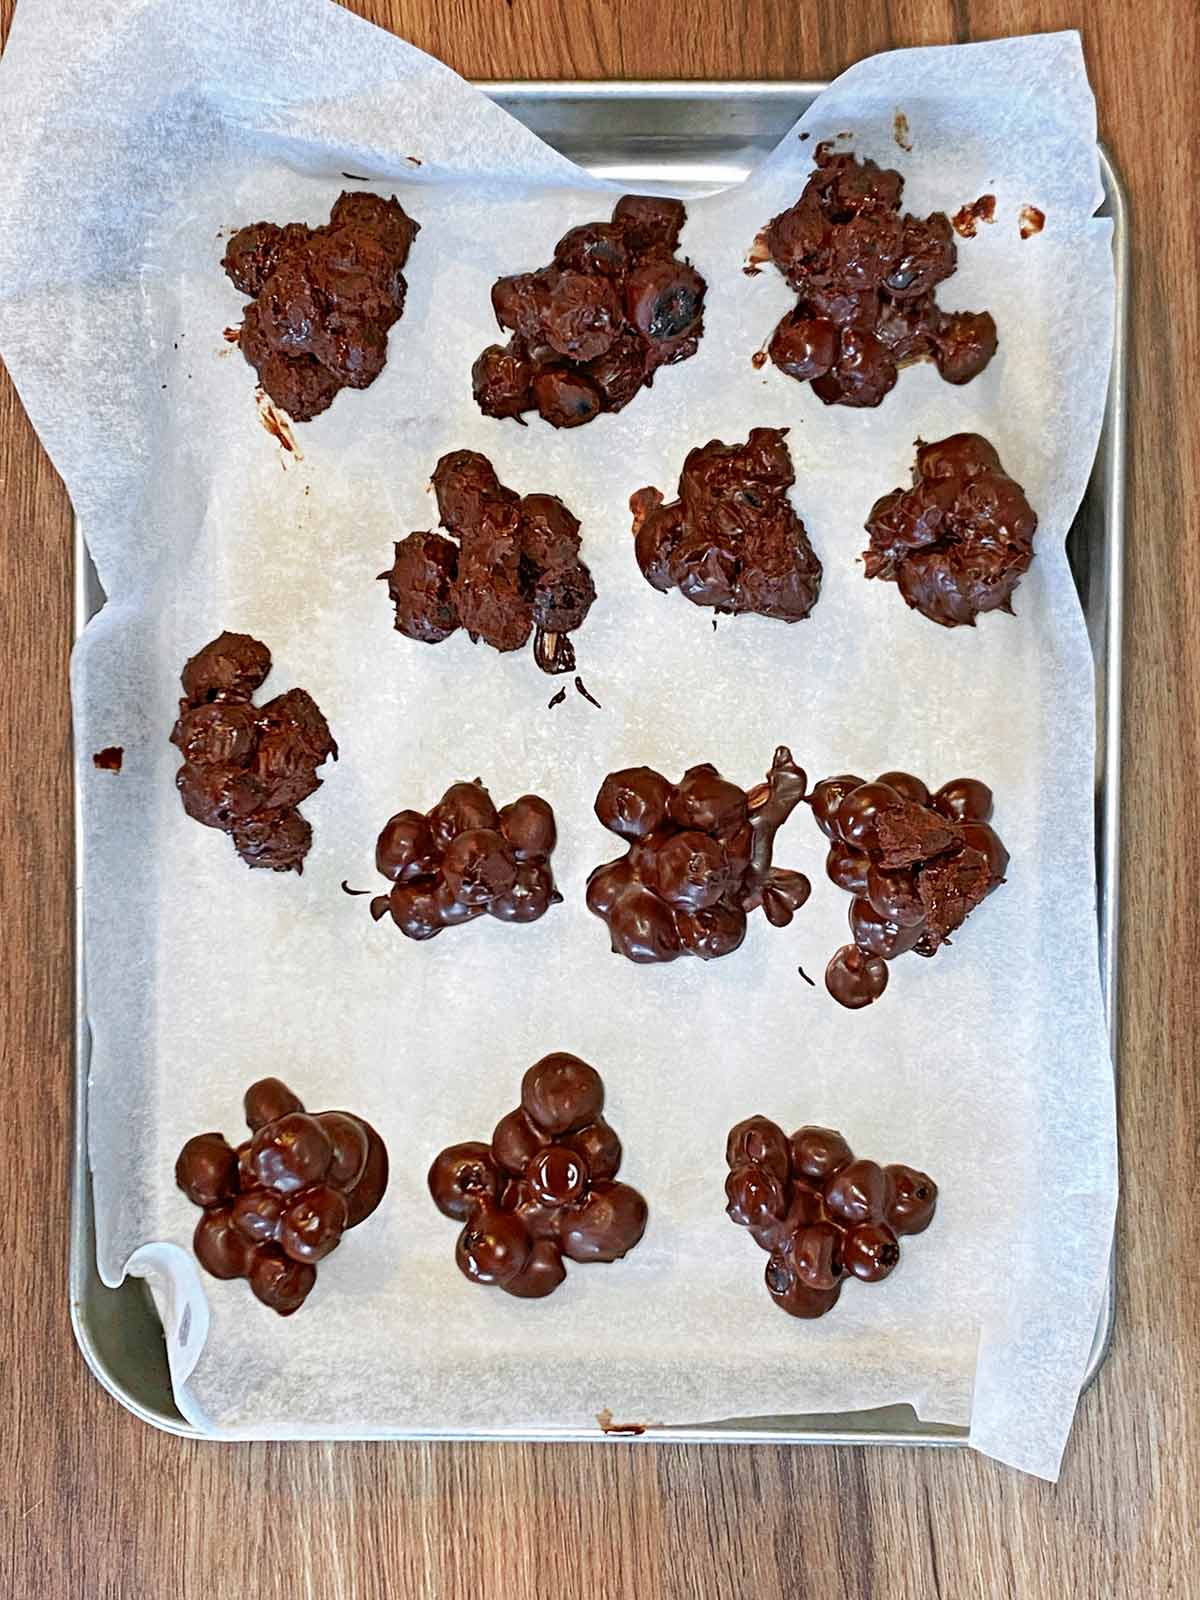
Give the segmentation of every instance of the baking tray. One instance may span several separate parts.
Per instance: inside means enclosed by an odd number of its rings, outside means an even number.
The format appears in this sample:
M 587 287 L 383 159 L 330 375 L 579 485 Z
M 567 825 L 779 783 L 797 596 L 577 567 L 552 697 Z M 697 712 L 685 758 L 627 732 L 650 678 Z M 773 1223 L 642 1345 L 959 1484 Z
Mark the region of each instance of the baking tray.
M 738 182 L 765 156 L 825 86 L 816 82 L 509 82 L 480 84 L 482 90 L 581 167 L 628 185 L 669 184 L 686 193 Z M 1096 845 L 1101 976 L 1114 1072 L 1117 1060 L 1120 745 L 1129 211 L 1121 179 L 1103 147 L 1100 162 L 1105 199 L 1101 214 L 1112 219 L 1116 277 L 1115 347 L 1105 416 L 1092 476 L 1067 541 L 1068 555 L 1085 614 L 1095 663 L 1097 730 L 1095 788 Z M 69 1274 L 72 1326 L 85 1360 L 102 1385 L 135 1416 L 172 1434 L 205 1437 L 183 1419 L 172 1397 L 163 1331 L 144 1281 L 130 1278 L 113 1291 L 98 1279 L 86 1123 L 90 1052 L 83 959 L 82 884 L 83 837 L 76 791 L 74 1150 Z M 967 1442 L 967 1429 L 922 1422 L 908 1404 L 867 1411 L 745 1418 L 645 1430 L 639 1438 L 723 1442 L 855 1443 L 960 1446 Z M 78 526 L 74 541 L 76 637 L 105 600 Z M 1111 1271 L 1083 1386 L 1090 1384 L 1108 1351 L 1114 1314 L 1114 1283 Z M 599 1428 L 480 1433 L 468 1437 L 596 1440 Z

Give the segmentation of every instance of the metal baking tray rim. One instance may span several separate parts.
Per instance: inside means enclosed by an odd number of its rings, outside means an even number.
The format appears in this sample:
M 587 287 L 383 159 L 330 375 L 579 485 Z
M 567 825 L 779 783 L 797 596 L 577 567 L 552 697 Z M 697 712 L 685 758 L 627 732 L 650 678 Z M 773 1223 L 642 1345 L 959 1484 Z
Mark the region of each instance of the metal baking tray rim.
M 1096 828 L 1098 914 L 1102 987 L 1115 1077 L 1119 1045 L 1118 1013 L 1121 709 L 1124 556 L 1129 216 L 1126 188 L 1110 154 L 1098 146 L 1107 213 L 1112 220 L 1116 301 L 1114 350 L 1104 422 L 1088 492 L 1097 488 L 1102 512 L 1102 565 L 1091 574 L 1094 593 L 1083 598 L 1097 671 Z M 69 1271 L 70 1323 L 84 1360 L 101 1385 L 129 1412 L 162 1431 L 199 1440 L 210 1437 L 181 1417 L 171 1390 L 163 1332 L 145 1281 L 129 1278 L 116 1290 L 101 1284 L 96 1270 L 94 1221 L 87 1139 L 87 1105 L 91 1035 L 87 1018 L 83 918 L 83 834 L 78 784 L 74 784 L 74 948 L 75 960 L 74 1118 Z M 920 1421 L 910 1405 L 898 1405 L 845 1414 L 751 1418 L 640 1430 L 553 1428 L 456 1433 L 425 1430 L 378 1437 L 408 1439 L 594 1443 L 606 1438 L 667 1442 L 855 1444 L 960 1447 L 968 1443 L 968 1428 Z M 614 107 L 666 108 L 654 133 L 668 133 L 682 111 L 766 106 L 777 120 L 758 141 L 765 152 L 825 86 L 818 81 L 490 81 L 478 87 L 556 144 L 537 114 L 549 105 L 601 111 L 607 123 Z M 76 640 L 105 601 L 78 522 L 74 529 L 74 635 Z M 1111 1344 L 1115 1315 L 1115 1260 L 1080 1393 L 1093 1384 Z M 755 132 L 742 130 L 747 143 L 755 143 Z

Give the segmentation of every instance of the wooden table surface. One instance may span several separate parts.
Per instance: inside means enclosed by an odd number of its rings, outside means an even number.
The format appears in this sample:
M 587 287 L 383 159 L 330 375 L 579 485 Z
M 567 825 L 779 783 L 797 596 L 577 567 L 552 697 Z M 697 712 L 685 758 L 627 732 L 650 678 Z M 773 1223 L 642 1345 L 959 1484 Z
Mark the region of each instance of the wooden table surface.
M 1082 29 L 1104 137 L 1127 180 L 1133 212 L 1132 438 L 1126 653 L 1121 1117 L 1124 1190 L 1119 1230 L 1120 1292 L 1114 1350 L 1080 1412 L 1058 1487 L 1027 1479 L 964 1451 L 674 1446 L 203 1445 L 163 1435 L 133 1420 L 91 1378 L 71 1341 L 66 1291 L 71 1016 L 70 551 L 68 500 L 0 370 L 0 1081 L 5 1109 L 0 1291 L 0 1593 L 36 1600 L 146 1600 L 255 1594 L 262 1600 L 406 1600 L 410 1597 L 728 1597 L 732 1600 L 1019 1597 L 1200 1595 L 1200 1335 L 1200 1275 L 1192 1239 L 1197 1224 L 1196 871 L 1175 858 L 1200 838 L 1200 425 L 1192 364 L 1200 362 L 1199 146 L 1192 129 L 1200 27 L 1195 0 L 891 0 L 364 0 L 359 9 L 473 77 L 827 77 L 874 50 L 1074 26 Z M 0 0 L 5 35 L 13 0 Z

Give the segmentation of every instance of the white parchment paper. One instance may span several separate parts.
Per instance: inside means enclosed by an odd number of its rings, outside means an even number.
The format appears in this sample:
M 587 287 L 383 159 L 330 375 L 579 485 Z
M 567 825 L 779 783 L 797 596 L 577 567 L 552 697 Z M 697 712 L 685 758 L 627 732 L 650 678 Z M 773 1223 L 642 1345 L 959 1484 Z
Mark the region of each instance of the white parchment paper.
M 1101 220 L 1093 104 L 1075 34 L 878 56 L 848 71 L 742 186 L 690 203 L 683 245 L 711 286 L 699 356 L 662 374 L 626 411 L 569 434 L 483 419 L 470 400 L 470 361 L 496 335 L 487 292 L 497 274 L 542 264 L 567 226 L 606 214 L 613 197 L 432 60 L 320 0 L 22 0 L 0 76 L 0 348 L 76 505 L 109 600 L 75 651 L 73 683 L 85 837 L 86 983 L 93 1042 L 89 1124 L 101 1276 L 149 1273 L 165 1316 L 178 1404 L 221 1437 L 587 1427 L 605 1406 L 623 1420 L 682 1422 L 912 1402 L 921 1417 L 966 1424 L 977 1447 L 1047 1477 L 1056 1474 L 1100 1306 L 1116 1195 L 1113 1096 L 1097 973 L 1092 824 L 1093 667 L 1063 545 L 1096 449 L 1114 316 L 1109 226 Z M 993 784 L 1011 877 L 937 960 L 900 959 L 882 1003 L 851 1015 L 827 998 L 819 974 L 845 933 L 847 897 L 824 880 L 822 838 L 804 810 L 781 833 L 776 859 L 813 877 L 814 897 L 788 931 L 758 919 L 733 959 L 646 969 L 616 959 L 582 900 L 588 868 L 618 852 L 590 811 L 605 772 L 644 761 L 672 775 L 705 758 L 749 786 L 784 741 L 814 776 L 904 766 L 937 783 L 965 771 Z M 920 214 L 995 193 L 997 222 L 961 247 L 942 305 L 993 310 L 1001 350 L 979 380 L 950 388 L 929 365 L 907 371 L 879 411 L 828 410 L 805 388 L 749 360 L 791 298 L 778 274 L 740 271 L 755 232 L 801 192 L 816 140 L 837 135 L 906 176 L 905 206 Z M 567 1048 L 598 1065 L 627 1154 L 622 1175 L 649 1196 L 646 1240 L 623 1264 L 573 1269 L 552 1299 L 532 1304 L 470 1287 L 453 1266 L 454 1227 L 431 1207 L 423 1174 L 446 1142 L 489 1135 L 531 1060 Z M 258 424 L 251 371 L 221 337 L 244 305 L 219 268 L 224 233 L 256 218 L 325 220 L 347 172 L 366 175 L 422 222 L 384 375 L 297 432 L 293 458 Z M 241 1090 L 267 1071 L 282 1075 L 310 1104 L 361 1110 L 387 1139 L 394 1175 L 384 1206 L 328 1261 L 302 1314 L 281 1322 L 238 1285 L 200 1279 L 187 1248 L 196 1215 L 171 1180 L 178 1145 L 204 1127 L 238 1137 Z M 380 572 L 396 538 L 436 520 L 426 481 L 440 453 L 484 449 L 512 488 L 559 493 L 580 517 L 600 597 L 576 644 L 598 711 L 538 673 L 528 653 L 502 657 L 460 635 L 433 650 L 395 635 Z M 761 1286 L 765 1256 L 721 1214 L 725 1130 L 750 1112 L 841 1127 L 861 1154 L 927 1168 L 942 1186 L 938 1217 L 885 1286 L 848 1285 L 834 1314 L 806 1325 L 779 1314 Z M 224 626 L 261 636 L 275 656 L 266 694 L 302 684 L 325 710 L 343 753 L 305 809 L 316 838 L 303 878 L 245 871 L 226 839 L 183 816 L 168 738 L 183 660 Z M 648 588 L 633 562 L 627 496 L 649 482 L 671 493 L 689 446 L 786 424 L 799 475 L 794 497 L 826 570 L 820 605 L 803 625 L 723 619 Z M 875 497 L 907 479 L 915 440 L 969 428 L 986 432 L 1040 514 L 1036 560 L 1008 616 L 943 632 L 861 575 L 862 523 Z M 374 834 L 398 807 L 429 807 L 451 780 L 482 775 L 499 802 L 534 789 L 556 807 L 561 906 L 527 929 L 483 921 L 418 947 L 339 892 L 341 878 L 370 888 Z M 1021 242 L 1016 215 L 1029 202 L 1046 212 L 1044 232 Z M 94 770 L 93 750 L 124 746 L 121 774 Z M 895 111 L 907 115 L 912 152 L 893 142 Z

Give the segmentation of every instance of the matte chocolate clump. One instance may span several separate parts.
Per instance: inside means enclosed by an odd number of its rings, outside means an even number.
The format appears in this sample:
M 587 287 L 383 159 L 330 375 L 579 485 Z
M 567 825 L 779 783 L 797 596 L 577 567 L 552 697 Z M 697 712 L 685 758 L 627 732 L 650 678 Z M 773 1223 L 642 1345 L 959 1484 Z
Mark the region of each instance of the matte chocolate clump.
M 283 1317 L 298 1311 L 316 1282 L 316 1265 L 338 1246 L 344 1233 L 366 1219 L 379 1205 L 388 1184 L 388 1156 L 382 1139 L 364 1119 L 341 1110 L 307 1114 L 302 1103 L 281 1081 L 270 1076 L 250 1086 L 243 1101 L 250 1138 L 235 1148 L 217 1131 L 195 1135 L 184 1144 L 175 1166 L 176 1185 L 204 1212 L 195 1229 L 193 1247 L 202 1266 L 219 1279 L 245 1278 L 259 1300 Z
M 388 331 L 403 313 L 407 289 L 402 269 L 420 225 L 407 215 L 394 197 L 387 199 L 365 192 L 343 192 L 333 207 L 329 224 L 313 229 L 297 222 L 281 226 L 262 221 L 239 230 L 229 241 L 222 264 L 235 287 L 252 300 L 244 315 L 238 343 L 246 360 L 256 369 L 263 391 L 296 421 L 308 421 L 326 409 L 343 387 L 364 388 L 374 381 L 386 363 Z
M 580 558 L 579 521 L 559 498 L 545 494 L 519 495 L 502 485 L 488 459 L 476 451 L 455 451 L 440 458 L 432 478 L 441 524 L 451 536 L 417 531 L 395 544 L 394 566 L 379 577 L 386 580 L 395 610 L 395 629 L 412 639 L 436 644 L 464 626 L 474 642 L 481 638 L 501 653 L 521 649 L 534 634 L 534 658 L 544 672 L 559 673 L 573 670 L 577 659 L 568 635 L 581 626 L 596 596 L 590 571 Z
M 496 1286 L 519 1298 L 541 1298 L 553 1292 L 565 1279 L 564 1257 L 580 1264 L 616 1261 L 640 1241 L 647 1221 L 647 1204 L 638 1191 L 615 1180 L 622 1154 L 619 1138 L 602 1116 L 605 1089 L 596 1070 L 572 1054 L 554 1053 L 537 1062 L 523 1077 L 520 1105 L 500 1120 L 489 1143 L 469 1142 L 448 1147 L 436 1157 L 427 1175 L 430 1194 L 441 1213 L 463 1224 L 454 1253 L 459 1268 L 471 1282 Z
M 393 884 L 390 892 L 373 898 L 370 911 L 377 921 L 387 913 L 406 938 L 421 941 L 486 914 L 506 923 L 530 923 L 563 899 L 555 886 L 550 861 L 557 837 L 553 809 L 540 795 L 524 795 L 498 810 L 479 779 L 453 784 L 428 814 L 406 809 L 391 818 L 377 837 L 376 869 Z
M 692 603 L 726 614 L 755 613 L 793 623 L 807 617 L 818 600 L 823 570 L 786 492 L 796 477 L 784 438 L 788 429 L 755 428 L 744 445 L 728 446 L 715 439 L 687 455 L 679 480 L 677 500 L 667 503 L 657 488 L 642 488 L 630 498 L 637 560 L 647 582 L 664 593 L 675 587 Z
M 1038 523 L 1020 485 L 1005 473 L 994 447 L 979 434 L 957 434 L 931 444 L 918 443 L 911 489 L 896 489 L 875 502 L 865 527 L 871 542 L 864 555 L 865 577 L 895 582 L 907 605 L 945 627 L 974 626 L 977 615 L 996 609 L 1012 613 L 1011 596 L 1033 559 L 1033 541 Z
M 666 962 L 688 954 L 708 960 L 731 954 L 744 940 L 748 914 L 760 907 L 771 924 L 784 927 L 808 898 L 811 884 L 803 874 L 772 866 L 775 833 L 804 797 L 806 778 L 786 747 L 778 747 L 766 781 L 748 794 L 721 776 L 711 763 L 689 768 L 677 786 L 652 769 L 642 766 L 612 773 L 605 779 L 594 806 L 602 825 L 629 842 L 625 856 L 594 868 L 587 885 L 587 905 L 607 924 L 613 951 L 639 963 Z
M 733 1222 L 748 1228 L 756 1243 L 771 1254 L 764 1274 L 767 1290 L 775 1304 L 792 1316 L 811 1319 L 825 1314 L 836 1304 L 846 1277 L 854 1276 L 867 1283 L 879 1283 L 895 1269 L 900 1257 L 899 1237 L 923 1232 L 935 1216 L 937 1185 L 925 1174 L 905 1165 L 881 1166 L 872 1161 L 858 1160 L 841 1134 L 825 1127 L 803 1126 L 789 1137 L 767 1117 L 753 1116 L 734 1126 L 727 1139 L 726 1211 Z
M 888 984 L 887 962 L 909 950 L 932 957 L 977 905 L 1004 881 L 1010 856 L 991 824 L 993 792 L 977 778 L 952 779 L 932 794 L 918 777 L 893 770 L 868 783 L 854 775 L 839 775 L 818 781 L 809 797 L 815 818 L 828 839 L 827 871 L 831 880 L 853 896 L 849 914 L 853 943 L 838 949 L 826 969 L 826 986 L 834 998 L 849 1009 L 860 1009 L 879 998 Z
M 989 312 L 942 312 L 935 301 L 934 288 L 955 272 L 957 251 L 950 220 L 939 211 L 923 219 L 899 212 L 903 180 L 898 172 L 835 150 L 828 141 L 815 147 L 816 167 L 797 203 L 771 220 L 762 237 L 768 255 L 799 297 L 773 333 L 767 352 L 777 368 L 800 381 L 807 381 L 823 402 L 858 407 L 876 407 L 897 382 L 898 368 L 931 358 L 946 381 L 962 385 L 983 370 L 997 349 L 995 324 Z
M 337 745 L 317 704 L 305 690 L 293 689 L 256 708 L 251 698 L 272 669 L 268 647 L 249 636 L 225 631 L 187 662 L 180 677 L 185 692 L 171 737 L 185 759 L 175 779 L 186 814 L 203 824 L 231 834 L 238 855 L 250 866 L 300 873 L 312 839 L 311 827 L 297 807 L 322 784 L 315 772 L 330 755 L 337 760 Z
M 611 220 L 572 227 L 559 241 L 549 267 L 500 278 L 492 288 L 492 303 L 499 325 L 513 333 L 506 346 L 489 345 L 476 360 L 472 371 L 475 400 L 486 416 L 523 418 L 522 414 L 534 409 L 555 428 L 580 427 L 602 412 L 621 411 L 662 366 L 687 359 L 696 352 L 703 329 L 704 278 L 675 253 L 687 210 L 679 200 L 627 195 L 617 201 Z

